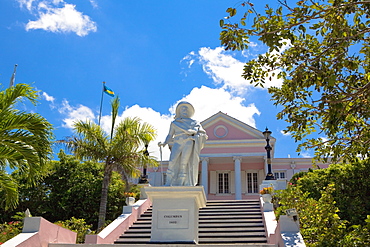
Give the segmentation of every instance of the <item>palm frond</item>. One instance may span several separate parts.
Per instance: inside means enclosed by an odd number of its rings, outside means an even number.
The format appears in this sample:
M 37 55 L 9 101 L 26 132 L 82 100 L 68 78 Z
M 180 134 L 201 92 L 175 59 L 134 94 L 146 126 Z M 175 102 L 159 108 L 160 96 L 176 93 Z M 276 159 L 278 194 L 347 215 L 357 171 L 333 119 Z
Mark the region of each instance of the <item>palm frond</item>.
M 12 180 L 12 178 L 7 174 L 6 174 L 4 170 L 0 169 L 0 190 L 4 191 L 5 199 L 5 206 L 4 204 L 5 210 L 6 210 L 10 208 L 15 208 L 18 203 L 18 191 L 16 182 Z

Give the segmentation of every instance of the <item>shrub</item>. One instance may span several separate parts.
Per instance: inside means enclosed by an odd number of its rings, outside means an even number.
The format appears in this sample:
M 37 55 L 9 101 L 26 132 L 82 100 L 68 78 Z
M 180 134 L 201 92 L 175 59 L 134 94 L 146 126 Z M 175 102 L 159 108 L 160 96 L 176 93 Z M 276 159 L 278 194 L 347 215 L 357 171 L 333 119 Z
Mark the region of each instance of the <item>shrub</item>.
M 12 221 L 10 222 L 6 222 L 2 224 L 0 224 L 0 245 L 22 232 L 23 226 L 23 222 L 21 221 Z
M 55 222 L 55 224 L 70 230 L 77 233 L 77 243 L 84 243 L 86 233 L 87 234 L 93 234 L 96 232 L 94 232 L 89 229 L 93 226 L 92 225 L 88 225 L 86 224 L 85 219 L 77 219 L 74 217 L 73 216 L 70 220 L 60 221 Z
M 330 184 L 321 191 L 321 196 L 318 201 L 309 197 L 309 193 L 301 190 L 299 186 L 289 186 L 287 190 L 279 192 L 280 204 L 282 205 L 277 210 L 278 216 L 285 214 L 285 210 L 293 208 L 297 210 L 299 217 L 301 233 L 308 247 L 309 246 L 337 246 L 333 244 L 340 241 L 344 237 L 347 222 L 345 220 L 341 220 L 338 214 L 339 210 L 336 206 L 336 203 L 332 195 L 335 190 L 334 185 Z

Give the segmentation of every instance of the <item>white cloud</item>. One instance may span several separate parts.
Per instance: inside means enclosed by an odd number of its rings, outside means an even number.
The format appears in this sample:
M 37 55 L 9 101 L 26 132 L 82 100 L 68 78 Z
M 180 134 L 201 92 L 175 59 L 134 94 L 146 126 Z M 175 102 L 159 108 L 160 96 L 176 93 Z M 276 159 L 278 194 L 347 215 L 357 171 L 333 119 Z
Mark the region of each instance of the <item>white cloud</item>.
M 285 130 L 281 130 L 280 133 L 284 136 L 291 136 L 291 132 L 286 132 Z
M 255 121 L 253 117 L 255 114 L 260 115 L 260 113 L 253 103 L 248 106 L 244 106 L 243 103 L 244 99 L 238 96 L 234 96 L 229 92 L 223 88 L 216 89 L 212 89 L 203 85 L 202 87 L 193 89 L 190 94 L 184 97 L 177 102 L 171 107 L 170 112 L 174 115 L 177 103 L 184 100 L 190 102 L 194 106 L 195 110 L 194 119 L 201 121 L 215 114 L 220 111 L 233 117 L 245 123 L 255 127 Z
M 37 1 L 35 0 L 18 0 L 18 3 L 19 1 L 21 7 L 25 7 L 27 10 L 32 11 L 32 8 L 33 2 Z
M 226 54 L 224 49 L 220 47 L 214 49 L 203 47 L 199 51 L 199 55 L 200 63 L 202 64 L 204 72 L 210 76 L 216 84 L 222 84 L 226 87 L 228 87 L 232 90 L 243 92 L 246 88 L 246 86 L 250 86 L 249 82 L 248 82 L 240 76 L 243 72 L 243 68 L 244 64 L 236 59 L 230 55 Z
M 91 4 L 93 7 L 94 8 L 98 8 L 98 4 L 97 1 L 93 0 L 89 0 Z
M 75 122 L 81 120 L 85 121 L 88 120 L 95 120 L 95 117 L 93 111 L 89 108 L 85 106 L 81 105 L 79 105 L 75 107 L 70 105 L 68 101 L 67 100 L 63 100 L 62 107 L 57 110 L 62 114 L 66 116 L 67 117 L 63 119 L 64 124 L 62 124 L 63 127 L 72 129 Z
M 300 155 L 304 158 L 312 158 L 312 155 L 308 152 L 301 152 Z
M 18 0 L 21 7 L 24 7 L 38 18 L 37 20 L 33 21 L 29 21 L 26 25 L 26 30 L 40 29 L 52 32 L 60 32 L 64 33 L 73 32 L 80 36 L 85 36 L 92 32 L 96 32 L 97 28 L 96 23 L 91 20 L 89 16 L 85 15 L 81 12 L 77 11 L 75 5 L 69 4 L 61 0 Z M 91 0 L 92 4 L 96 2 Z
M 54 97 L 49 95 L 45 92 L 43 92 L 42 95 L 45 99 L 46 101 L 51 102 L 53 103 L 55 99 Z
M 187 55 L 182 59 L 188 61 L 190 67 L 194 62 L 195 59 L 201 64 L 204 72 L 213 80 L 216 85 L 222 85 L 222 88 L 229 90 L 236 94 L 241 95 L 245 93 L 249 89 L 253 88 L 255 86 L 241 76 L 243 72 L 244 65 L 245 63 L 237 59 L 231 55 L 220 46 L 214 49 L 203 47 L 199 49 L 198 53 L 192 52 Z M 272 73 L 268 75 L 271 76 L 271 82 L 268 78 L 265 84 L 265 88 L 273 86 L 281 86 L 282 81 L 273 76 L 272 77 Z

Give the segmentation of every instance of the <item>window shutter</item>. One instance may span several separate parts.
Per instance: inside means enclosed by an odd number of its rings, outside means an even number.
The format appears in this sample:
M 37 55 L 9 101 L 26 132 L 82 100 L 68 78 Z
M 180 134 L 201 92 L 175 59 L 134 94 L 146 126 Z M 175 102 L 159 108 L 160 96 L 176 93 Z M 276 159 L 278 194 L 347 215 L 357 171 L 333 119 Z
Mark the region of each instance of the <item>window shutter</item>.
M 241 171 L 241 191 L 242 193 L 246 193 L 246 173 L 245 171 Z
M 210 171 L 210 184 L 209 193 L 212 194 L 216 194 L 217 183 L 216 176 L 216 171 Z
M 231 178 L 229 182 L 229 185 L 231 189 L 231 193 L 235 193 L 235 172 L 233 171 L 231 171 Z

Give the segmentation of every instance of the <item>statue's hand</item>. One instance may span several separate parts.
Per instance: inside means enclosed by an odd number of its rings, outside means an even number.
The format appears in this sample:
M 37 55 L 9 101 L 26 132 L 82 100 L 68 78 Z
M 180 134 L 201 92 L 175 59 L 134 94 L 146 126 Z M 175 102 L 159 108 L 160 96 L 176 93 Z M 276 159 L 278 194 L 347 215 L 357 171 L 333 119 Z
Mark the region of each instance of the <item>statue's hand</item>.
M 159 142 L 158 145 L 159 147 L 163 146 L 162 147 L 166 146 L 166 143 Z
M 196 130 L 190 129 L 188 130 L 189 134 L 190 135 L 194 135 L 198 132 Z

